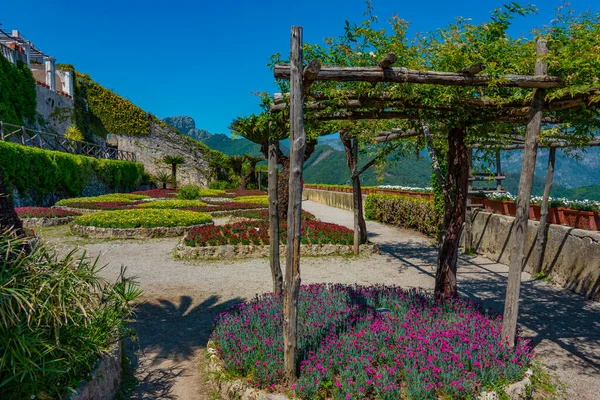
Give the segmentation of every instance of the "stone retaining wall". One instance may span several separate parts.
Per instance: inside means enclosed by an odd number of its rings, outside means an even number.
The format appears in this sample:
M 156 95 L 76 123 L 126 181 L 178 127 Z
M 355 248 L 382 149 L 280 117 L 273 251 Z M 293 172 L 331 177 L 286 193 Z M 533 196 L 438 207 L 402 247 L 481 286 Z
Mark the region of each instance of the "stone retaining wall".
M 111 211 L 109 210 L 104 210 L 88 209 L 76 208 L 64 206 L 57 206 L 53 208 L 55 208 L 60 209 L 71 212 L 77 212 L 81 214 L 89 214 L 104 211 Z
M 560 225 L 550 224 L 548 234 L 548 241 L 544 257 L 542 271 L 558 284 L 590 299 L 600 300 L 600 232 L 593 232 Z M 475 214 L 473 226 L 473 242 L 476 252 L 501 263 L 509 264 L 512 256 L 512 250 L 511 239 L 514 227 L 514 217 L 488 213 L 479 211 Z M 526 260 L 525 271 L 530 272 L 535 258 L 535 239 L 539 225 L 537 221 L 529 220 L 528 229 L 527 256 Z
M 303 191 L 303 198 L 330 206 L 350 211 L 353 211 L 353 194 L 351 193 L 337 192 L 305 188 Z M 363 208 L 367 197 L 367 195 L 363 195 Z
M 169 237 L 184 236 L 188 230 L 214 224 L 211 222 L 209 223 L 189 226 L 171 227 L 137 228 L 103 228 L 91 226 L 84 226 L 75 224 L 71 225 L 71 230 L 73 233 L 83 237 L 91 238 L 112 239 L 141 239 L 165 237 Z
M 75 393 L 69 395 L 69 400 L 109 400 L 116 399 L 120 389 L 122 370 L 121 366 L 122 354 L 122 350 L 121 341 L 113 347 L 111 351 L 98 361 L 95 367 L 89 375 L 87 380 L 81 385 Z
M 52 218 L 22 218 L 23 226 L 26 227 L 52 226 L 64 225 L 69 223 L 73 221 L 74 217 L 72 216 L 66 216 L 68 217 Z
M 197 247 L 193 247 L 180 243 L 175 250 L 175 257 L 183 259 L 237 259 L 244 258 L 269 257 L 269 245 L 228 245 Z M 301 256 L 333 256 L 353 253 L 353 245 L 319 244 L 301 244 Z M 379 251 L 379 246 L 372 244 L 360 245 L 361 254 L 365 254 L 374 253 Z M 285 254 L 286 250 L 286 245 L 280 245 L 280 254 Z

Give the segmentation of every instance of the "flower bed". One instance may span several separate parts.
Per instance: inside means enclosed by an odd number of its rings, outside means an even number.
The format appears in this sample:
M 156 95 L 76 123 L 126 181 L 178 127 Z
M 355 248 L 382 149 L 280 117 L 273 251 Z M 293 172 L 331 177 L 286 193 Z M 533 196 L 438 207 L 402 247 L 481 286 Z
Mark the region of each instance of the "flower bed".
M 269 224 L 265 221 L 243 221 L 237 223 L 219 226 L 209 226 L 190 230 L 183 240 L 185 245 L 193 247 L 229 245 L 269 245 Z M 316 221 L 305 220 L 302 224 L 302 244 L 330 244 L 349 245 L 353 243 L 353 230 L 338 225 Z M 285 245 L 287 238 L 287 231 L 286 224 L 281 225 L 280 243 Z
M 146 209 L 178 209 L 198 207 L 204 207 L 208 205 L 203 202 L 196 200 L 174 200 L 158 200 L 145 202 L 138 205 L 137 208 Z
M 177 195 L 177 190 L 175 189 L 150 189 L 152 190 L 148 190 L 132 192 L 131 194 L 137 194 L 142 195 L 153 198 L 175 198 Z
M 57 208 L 41 207 L 19 207 L 14 209 L 19 217 L 20 218 L 60 218 L 72 216 L 77 216 L 82 214 L 79 213 L 65 210 Z
M 208 214 L 189 211 L 173 210 L 145 209 L 131 209 L 94 213 L 85 215 L 75 218 L 75 224 L 82 226 L 90 226 L 102 228 L 139 228 L 168 227 L 175 227 L 199 225 L 212 222 L 212 217 Z
M 97 210 L 106 210 L 104 211 L 112 210 L 116 210 L 129 209 L 134 207 L 140 202 L 126 201 L 116 201 L 112 202 L 80 202 L 68 203 L 68 208 L 71 209 Z
M 268 196 L 240 196 L 242 197 L 237 197 L 232 200 L 235 202 L 247 203 L 258 204 L 268 206 L 269 203 Z
M 203 188 L 197 185 L 187 185 L 181 188 L 180 188 L 177 194 L 177 199 L 188 200 L 197 200 L 203 197 L 215 197 L 224 195 L 226 191 L 211 189 Z
M 128 194 L 116 193 L 114 194 L 110 194 L 91 197 L 84 197 L 64 199 L 57 202 L 56 206 L 72 207 L 72 204 L 85 203 L 99 203 L 116 202 L 133 204 L 134 202 L 143 200 L 148 198 L 147 196 L 136 194 Z
M 232 189 L 227 189 L 226 188 L 224 197 L 232 197 L 253 196 L 266 196 L 268 192 L 258 190 L 254 190 Z
M 298 344 L 301 363 L 299 380 L 292 389 L 298 397 L 305 399 L 322 398 L 345 399 L 375 398 L 386 399 L 410 398 L 419 399 L 458 398 L 474 398 L 484 390 L 521 379 L 525 374 L 532 356 L 532 350 L 522 340 L 511 350 L 501 339 L 501 318 L 487 314 L 476 304 L 460 299 L 440 304 L 427 294 L 382 286 L 370 287 L 335 285 L 312 285 L 301 287 L 299 301 Z M 228 372 L 245 377 L 257 388 L 280 389 L 284 383 L 282 330 L 283 322 L 281 295 L 264 294 L 250 302 L 239 305 L 218 317 L 211 337 Z
M 229 202 L 223 203 L 214 203 L 214 205 L 199 206 L 191 207 L 185 207 L 181 209 L 192 211 L 205 212 L 211 213 L 214 212 L 235 212 L 241 210 L 265 209 L 265 205 L 247 203 Z

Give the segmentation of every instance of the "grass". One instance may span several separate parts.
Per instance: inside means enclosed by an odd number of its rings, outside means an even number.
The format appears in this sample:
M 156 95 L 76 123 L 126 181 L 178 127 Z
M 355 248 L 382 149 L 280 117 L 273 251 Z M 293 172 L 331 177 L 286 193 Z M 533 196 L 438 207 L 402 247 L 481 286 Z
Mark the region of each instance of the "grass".
M 534 399 L 557 399 L 562 398 L 565 394 L 566 386 L 559 380 L 557 376 L 549 372 L 542 364 L 539 360 L 534 360 L 531 366 L 533 373 L 531 379 L 534 389 Z

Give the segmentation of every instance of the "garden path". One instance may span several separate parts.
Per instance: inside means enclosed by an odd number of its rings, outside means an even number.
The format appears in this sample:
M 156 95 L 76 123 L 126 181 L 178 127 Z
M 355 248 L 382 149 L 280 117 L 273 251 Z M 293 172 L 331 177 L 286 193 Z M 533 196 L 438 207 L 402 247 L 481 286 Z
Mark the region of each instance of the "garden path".
M 253 259 L 222 262 L 175 261 L 171 253 L 179 239 L 168 239 L 105 241 L 88 241 L 66 235 L 66 227 L 44 229 L 41 234 L 65 250 L 79 244 L 91 256 L 102 255 L 101 262 L 107 266 L 100 273 L 111 280 L 117 278 L 122 264 L 128 266 L 127 275 L 136 276 L 144 292 L 134 323 L 138 338 L 132 357 L 136 367 L 134 379 L 129 382 L 132 390 L 129 399 L 212 399 L 214 394 L 205 382 L 206 374 L 202 367 L 205 346 L 212 328 L 212 319 L 234 303 L 272 289 L 268 259 Z M 600 382 L 600 304 L 584 301 L 581 297 L 539 281 L 534 281 L 524 272 L 521 323 L 546 365 L 571 386 L 568 398 L 596 399 Z M 302 262 L 302 283 L 324 282 L 356 283 L 365 285 L 383 283 L 409 287 L 433 288 L 436 251 L 432 241 L 417 233 L 368 221 L 371 241 L 381 244 L 381 254 L 358 257 L 305 257 Z M 459 286 L 463 295 L 479 299 L 501 312 L 508 268 L 483 257 L 464 257 L 460 259 Z M 303 207 L 325 221 L 352 227 L 352 213 L 307 201 Z

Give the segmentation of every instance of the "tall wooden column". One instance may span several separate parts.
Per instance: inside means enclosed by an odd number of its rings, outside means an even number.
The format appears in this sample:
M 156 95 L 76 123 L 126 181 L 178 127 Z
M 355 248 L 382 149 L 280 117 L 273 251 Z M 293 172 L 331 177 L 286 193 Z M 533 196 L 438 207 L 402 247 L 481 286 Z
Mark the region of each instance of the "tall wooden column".
M 473 182 L 474 180 L 470 172 L 472 168 L 472 160 L 473 150 L 468 148 L 467 153 L 467 157 L 469 169 L 469 177 L 466 200 L 465 218 L 464 241 L 464 251 L 468 254 L 472 252 L 473 248 L 472 241 L 473 243 L 473 213 L 472 200 Z
M 287 250 L 284 293 L 284 373 L 289 384 L 295 383 L 297 376 L 297 335 L 298 299 L 301 280 L 300 275 L 301 216 L 302 208 L 302 184 L 303 166 L 306 142 L 306 134 L 304 128 L 303 103 L 303 81 L 302 28 L 294 25 L 291 31 L 290 121 L 290 164 L 287 245 Z
M 268 156 L 268 189 L 269 211 L 270 255 L 270 264 L 273 282 L 273 293 L 280 293 L 283 289 L 283 278 L 280 265 L 280 251 L 279 246 L 280 242 L 279 219 L 279 213 L 278 209 L 279 205 L 278 196 L 278 165 L 277 160 L 279 145 L 277 139 L 269 139 Z
M 555 167 L 556 149 L 555 147 L 551 147 L 549 151 L 548 167 L 547 169 L 545 185 L 541 207 L 540 220 L 536 239 L 535 254 L 535 258 L 532 273 L 538 273 L 542 271 L 543 261 L 547 239 L 548 227 L 547 219 L 549 202 L 549 196 L 552 188 L 554 171 Z
M 520 293 L 521 277 L 525 256 L 526 246 L 528 242 L 527 230 L 531 193 L 543 113 L 545 90 L 541 89 L 535 89 L 532 103 L 532 107 L 525 138 L 522 167 L 518 190 L 517 209 L 514 224 L 514 230 L 512 244 L 513 248 L 509 271 L 502 329 L 502 334 L 510 346 L 515 345 Z M 547 40 L 537 40 L 537 59 L 535 70 L 535 76 L 548 76 L 548 65 L 543 56 L 548 55 Z

